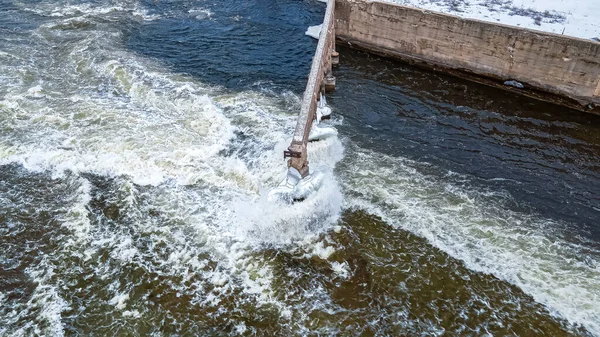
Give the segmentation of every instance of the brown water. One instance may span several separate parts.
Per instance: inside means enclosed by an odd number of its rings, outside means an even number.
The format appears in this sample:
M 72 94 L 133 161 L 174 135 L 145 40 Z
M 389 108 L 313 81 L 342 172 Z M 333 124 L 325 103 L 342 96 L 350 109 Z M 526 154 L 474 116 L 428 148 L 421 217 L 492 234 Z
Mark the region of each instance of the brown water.
M 266 192 L 282 180 L 286 168 L 281 153 L 289 143 L 315 42 L 302 34 L 308 25 L 318 24 L 325 6 L 314 1 L 238 2 L 215 4 L 199 1 L 117 1 L 109 2 L 0 2 L 0 82 L 0 231 L 0 336 L 207 336 L 211 335 L 300 336 L 422 336 L 445 335 L 472 336 L 597 336 L 600 332 L 600 260 L 598 216 L 600 183 L 598 117 L 586 115 L 342 48 L 336 93 L 328 97 L 340 137 L 312 144 L 309 150 L 311 165 L 329 170 L 324 185 L 306 201 L 287 206 L 267 201 Z

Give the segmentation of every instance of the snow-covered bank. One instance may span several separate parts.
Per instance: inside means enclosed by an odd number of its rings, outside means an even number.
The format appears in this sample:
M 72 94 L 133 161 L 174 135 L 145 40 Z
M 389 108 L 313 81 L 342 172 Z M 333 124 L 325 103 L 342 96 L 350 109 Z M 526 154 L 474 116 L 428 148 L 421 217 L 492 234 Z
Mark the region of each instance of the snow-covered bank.
M 600 38 L 600 0 L 581 0 L 577 1 L 561 0 L 381 0 L 409 6 L 456 15 L 467 18 L 482 20 L 517 26 L 587 39 Z

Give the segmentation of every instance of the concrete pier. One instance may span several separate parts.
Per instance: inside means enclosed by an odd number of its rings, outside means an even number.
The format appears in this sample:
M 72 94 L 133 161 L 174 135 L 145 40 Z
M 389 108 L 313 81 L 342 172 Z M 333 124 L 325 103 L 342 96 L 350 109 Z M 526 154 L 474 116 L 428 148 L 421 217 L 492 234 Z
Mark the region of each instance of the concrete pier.
M 600 112 L 600 43 L 594 41 L 471 19 L 378 1 L 354 0 L 337 0 L 335 9 L 336 37 L 347 45 L 447 72 L 488 84 L 502 86 L 505 81 L 515 80 L 523 84 L 524 89 L 506 88 L 515 92 L 554 102 L 584 111 Z
M 335 86 L 335 78 L 332 73 L 332 66 L 333 64 L 332 55 L 335 51 L 335 27 L 334 22 L 335 0 L 328 0 L 324 21 L 322 26 L 316 51 L 312 63 L 308 81 L 303 97 L 301 107 L 292 141 L 287 151 L 284 152 L 284 158 L 290 158 L 288 162 L 288 167 L 296 169 L 302 177 L 306 177 L 309 173 L 307 153 L 307 147 L 311 126 L 316 117 L 317 102 L 321 93 L 332 90 Z M 337 57 L 337 53 L 333 55 Z

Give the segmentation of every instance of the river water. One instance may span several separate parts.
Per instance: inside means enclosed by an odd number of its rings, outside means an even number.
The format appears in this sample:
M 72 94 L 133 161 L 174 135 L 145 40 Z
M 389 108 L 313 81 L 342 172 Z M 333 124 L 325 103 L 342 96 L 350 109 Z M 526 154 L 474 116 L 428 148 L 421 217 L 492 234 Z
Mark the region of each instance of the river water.
M 265 195 L 286 173 L 282 153 L 289 143 L 316 42 L 303 34 L 307 27 L 321 22 L 325 5 L 312 0 L 180 1 L 0 1 L 0 306 L 0 336 L 251 336 L 455 336 L 600 336 L 600 118 L 520 97 L 340 47 L 337 91 L 329 97 L 339 138 L 309 144 L 310 167 L 327 169 L 329 177 L 318 192 L 303 202 L 283 206 L 266 201 Z

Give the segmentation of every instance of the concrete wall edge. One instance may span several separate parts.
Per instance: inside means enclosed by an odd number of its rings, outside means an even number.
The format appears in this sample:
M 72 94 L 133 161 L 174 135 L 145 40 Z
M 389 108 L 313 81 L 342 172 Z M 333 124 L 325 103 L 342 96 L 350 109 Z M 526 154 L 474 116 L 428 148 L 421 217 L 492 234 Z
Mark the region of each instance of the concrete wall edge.
M 416 7 L 403 5 L 395 3 L 377 0 L 366 0 L 365 3 L 376 3 L 388 6 L 394 6 L 414 9 L 429 14 L 445 16 L 468 22 L 474 22 L 483 24 L 487 24 L 510 29 L 515 29 L 537 35 L 558 38 L 556 37 L 564 38 L 569 40 L 600 45 L 600 42 L 591 39 L 587 39 L 566 35 L 517 26 L 509 25 L 497 22 L 487 21 L 478 19 L 466 18 L 452 14 L 433 11 Z M 358 3 L 363 1 L 347 0 L 340 0 L 347 2 L 354 2 Z
M 409 54 L 399 53 L 396 51 L 373 46 L 356 40 L 350 40 L 342 36 L 336 36 L 336 42 L 338 45 L 360 50 L 413 65 L 421 68 L 453 76 L 473 82 L 494 87 L 539 100 L 550 102 L 580 111 L 588 112 L 600 115 L 600 95 L 591 100 L 585 97 L 570 96 L 560 92 L 524 81 L 522 83 L 527 87 L 524 89 L 519 89 L 503 85 L 506 80 L 512 80 L 512 78 L 501 78 L 492 74 L 488 74 L 472 71 L 468 69 L 440 63 L 433 63 L 428 60 Z M 592 109 L 585 107 L 591 103 L 597 106 Z M 600 94 L 600 81 L 597 88 Z
M 578 110 L 600 114 L 600 42 L 480 20 L 471 19 L 375 0 L 336 0 L 336 34 L 337 40 L 352 47 L 450 74 L 462 77 L 460 73 L 468 73 L 470 80 L 494 86 L 545 101 L 549 101 Z M 527 89 L 518 89 L 502 85 L 506 80 L 515 80 L 524 84 Z M 459 50 L 463 55 L 453 55 L 455 41 L 465 43 L 466 47 Z M 543 55 L 546 59 L 538 59 L 537 48 L 547 51 Z M 507 53 L 506 49 L 515 48 L 515 65 L 513 69 L 513 51 Z M 530 71 L 530 62 L 537 68 Z M 422 42 L 430 44 L 423 47 Z

